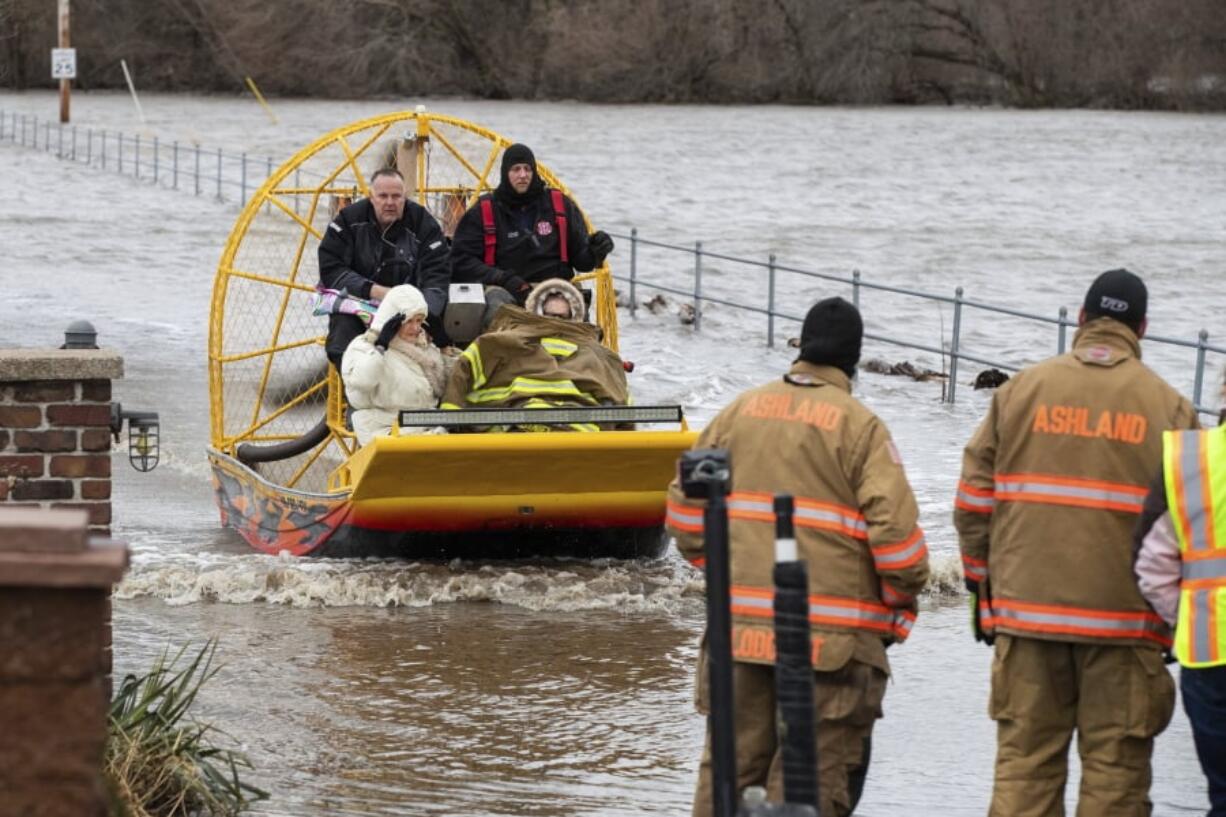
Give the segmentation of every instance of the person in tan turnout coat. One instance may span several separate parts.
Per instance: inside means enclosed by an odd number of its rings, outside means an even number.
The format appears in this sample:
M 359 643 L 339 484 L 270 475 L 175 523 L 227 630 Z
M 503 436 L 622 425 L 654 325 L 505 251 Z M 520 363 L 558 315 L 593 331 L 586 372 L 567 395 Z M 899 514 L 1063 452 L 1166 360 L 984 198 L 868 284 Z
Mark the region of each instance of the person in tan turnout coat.
M 977 638 L 995 643 L 989 712 L 999 727 L 991 816 L 1050 817 L 1063 816 L 1068 744 L 1076 731 L 1082 768 L 1077 817 L 1138 817 L 1149 814 L 1150 761 L 1154 739 L 1168 724 L 1174 704 L 1174 684 L 1163 663 L 1163 651 L 1171 645 L 1169 628 L 1140 595 L 1132 575 L 1132 532 L 1152 477 L 1161 464 L 1163 430 L 1198 426 L 1193 407 L 1140 361 L 1140 340 L 1146 328 L 1147 291 L 1141 279 L 1124 269 L 1100 274 L 1088 291 L 1071 351 L 1022 371 L 995 393 L 988 415 L 966 447 L 954 514 Z
M 441 403 L 441 408 L 526 407 L 626 405 L 630 398 L 623 365 L 617 355 L 600 344 L 599 328 L 582 321 L 584 306 L 581 294 L 571 283 L 553 278 L 537 285 L 525 301 L 527 309 L 507 304 L 498 309 L 488 331 L 471 343 L 461 356 L 447 384 Z M 574 422 L 569 428 L 580 431 L 599 431 L 598 425 Z
M 915 500 L 896 449 L 884 423 L 849 394 L 860 351 L 863 329 L 858 310 L 841 298 L 817 302 L 804 321 L 799 358 L 784 377 L 740 395 L 705 428 L 694 447 L 728 449 L 733 477 L 729 499 L 737 787 L 766 786 L 771 800 L 782 800 L 781 756 L 776 728 L 772 607 L 774 550 L 773 494 L 794 495 L 798 555 L 808 561 L 821 810 L 828 817 L 850 814 L 854 799 L 848 777 L 864 773 L 865 752 L 874 722 L 879 716 L 889 670 L 885 647 L 906 638 L 916 619 L 916 597 L 928 578 L 928 555 Z M 676 479 L 669 489 L 667 523 L 683 556 L 698 567 L 704 564 L 702 502 L 684 498 Z M 701 762 L 693 815 L 711 815 L 710 735 Z M 705 637 L 698 668 L 698 709 L 707 711 Z

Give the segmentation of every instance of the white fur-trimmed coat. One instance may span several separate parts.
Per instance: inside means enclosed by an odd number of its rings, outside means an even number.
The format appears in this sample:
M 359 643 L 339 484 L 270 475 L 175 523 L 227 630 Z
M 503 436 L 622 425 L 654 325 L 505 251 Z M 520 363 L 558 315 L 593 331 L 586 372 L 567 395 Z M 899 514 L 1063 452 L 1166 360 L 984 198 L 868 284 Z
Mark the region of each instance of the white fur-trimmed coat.
M 394 337 L 385 353 L 373 345 L 387 319 L 398 313 L 404 313 L 409 318 L 426 312 L 425 302 L 419 291 L 408 285 L 394 287 L 380 305 L 368 331 L 351 342 L 342 359 L 342 377 L 348 402 L 353 409 L 353 427 L 359 443 L 364 446 L 376 435 L 389 433 L 400 410 L 435 407 L 446 383 L 449 366 L 438 348 L 431 343 L 423 331 L 416 344 Z M 423 433 L 425 429 L 406 428 L 402 433 Z

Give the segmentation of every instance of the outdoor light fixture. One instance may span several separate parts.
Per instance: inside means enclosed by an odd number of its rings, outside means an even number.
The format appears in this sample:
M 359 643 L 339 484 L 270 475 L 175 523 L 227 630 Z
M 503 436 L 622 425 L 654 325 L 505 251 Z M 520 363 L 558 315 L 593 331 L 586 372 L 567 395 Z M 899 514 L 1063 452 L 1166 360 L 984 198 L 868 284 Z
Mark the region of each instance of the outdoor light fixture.
M 398 424 L 402 427 L 423 427 L 444 426 L 453 427 L 519 425 L 544 425 L 582 423 L 679 423 L 682 419 L 681 406 L 602 406 L 590 407 L 528 408 L 522 409 L 482 408 L 455 410 L 405 410 L 400 412 Z
M 160 452 L 160 427 L 158 413 L 149 411 L 124 411 L 120 403 L 111 403 L 110 429 L 117 443 L 125 420 L 128 424 L 128 451 L 129 461 L 133 468 L 142 472 L 149 472 L 158 465 Z

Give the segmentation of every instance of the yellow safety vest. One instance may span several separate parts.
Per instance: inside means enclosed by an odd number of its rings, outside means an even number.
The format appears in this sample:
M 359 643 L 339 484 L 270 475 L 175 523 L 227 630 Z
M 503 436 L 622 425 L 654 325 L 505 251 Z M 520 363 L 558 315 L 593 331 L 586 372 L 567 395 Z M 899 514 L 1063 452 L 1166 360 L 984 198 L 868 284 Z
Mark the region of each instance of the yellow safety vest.
M 1195 668 L 1226 665 L 1226 426 L 1206 431 L 1168 431 L 1164 433 L 1164 462 L 1167 500 L 1181 555 L 1182 573 L 1179 610 L 1174 642 L 1174 654 L 1183 666 Z

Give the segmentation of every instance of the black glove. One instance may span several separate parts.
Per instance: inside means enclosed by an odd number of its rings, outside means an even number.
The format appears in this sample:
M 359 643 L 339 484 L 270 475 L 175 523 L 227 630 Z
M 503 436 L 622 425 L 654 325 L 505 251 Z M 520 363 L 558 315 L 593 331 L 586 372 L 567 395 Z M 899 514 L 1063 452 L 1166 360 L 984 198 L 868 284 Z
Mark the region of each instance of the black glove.
M 513 273 L 505 273 L 502 277 L 499 285 L 506 290 L 515 298 L 517 303 L 522 306 L 525 302 L 529 294 L 534 286 Z
M 614 249 L 614 243 L 611 237 L 606 233 L 602 231 L 596 231 L 589 236 L 589 248 L 597 265 L 601 264 L 604 260 Z
M 982 585 L 978 582 L 967 578 L 965 584 L 969 594 L 969 602 L 972 632 L 976 641 L 985 643 L 990 646 L 994 644 L 995 637 L 994 633 L 989 633 L 983 630 L 979 615 L 979 604 L 981 591 L 985 601 L 990 602 L 990 593 L 986 581 Z
M 396 335 L 398 331 L 405 321 L 406 317 L 404 313 L 397 313 L 385 322 L 374 344 L 375 348 L 385 352 L 389 346 L 391 341 Z

